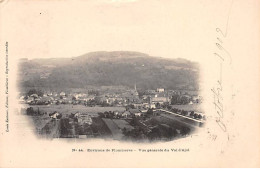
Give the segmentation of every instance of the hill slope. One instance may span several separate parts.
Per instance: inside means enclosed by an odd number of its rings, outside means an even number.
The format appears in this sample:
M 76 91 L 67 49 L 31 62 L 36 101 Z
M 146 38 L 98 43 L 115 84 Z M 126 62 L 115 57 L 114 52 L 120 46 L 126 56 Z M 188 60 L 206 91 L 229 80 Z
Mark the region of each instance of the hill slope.
M 93 86 L 97 87 L 102 86 L 121 86 L 133 87 L 136 82 L 138 88 L 143 89 L 154 89 L 158 87 L 163 87 L 167 89 L 183 89 L 194 90 L 198 89 L 199 68 L 197 63 L 194 63 L 184 59 L 167 59 L 159 57 L 153 57 L 143 53 L 123 51 L 105 52 L 93 52 L 74 58 L 69 58 L 22 60 L 20 61 L 19 72 L 19 77 L 18 84 L 22 89 L 28 87 L 55 88 L 84 88 L 89 86 Z

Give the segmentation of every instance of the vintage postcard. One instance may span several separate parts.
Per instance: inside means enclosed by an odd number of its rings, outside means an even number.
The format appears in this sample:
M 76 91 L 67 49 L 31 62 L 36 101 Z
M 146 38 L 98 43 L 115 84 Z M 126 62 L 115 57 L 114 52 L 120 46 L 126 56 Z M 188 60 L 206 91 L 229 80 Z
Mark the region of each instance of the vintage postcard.
M 132 168 L 213 167 L 260 167 L 260 0 L 221 0 L 217 1 L 205 0 L 96 0 L 81 1 L 57 0 L 52 1 L 44 0 L 0 0 L 0 46 L 1 84 L 0 108 L 1 112 L 0 123 L 0 167 L 38 167 L 112 168 Z

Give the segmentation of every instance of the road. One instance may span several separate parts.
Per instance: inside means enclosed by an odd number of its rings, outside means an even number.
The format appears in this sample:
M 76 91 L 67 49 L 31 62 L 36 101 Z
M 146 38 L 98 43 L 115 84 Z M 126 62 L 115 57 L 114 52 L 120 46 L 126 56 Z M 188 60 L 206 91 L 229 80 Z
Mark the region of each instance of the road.
M 157 109 L 159 110 L 170 114 L 182 117 L 196 122 L 203 123 L 204 123 L 204 121 L 195 119 L 185 116 L 175 113 L 162 109 Z
M 168 114 L 161 113 L 160 115 L 169 119 L 170 119 L 180 122 L 185 125 L 189 127 L 191 127 L 195 129 L 199 128 L 201 125 L 201 124 L 205 123 L 202 121 L 196 120 L 192 118 L 191 118 L 181 115 L 168 111 L 161 109 L 159 109 L 159 110 L 164 112 Z

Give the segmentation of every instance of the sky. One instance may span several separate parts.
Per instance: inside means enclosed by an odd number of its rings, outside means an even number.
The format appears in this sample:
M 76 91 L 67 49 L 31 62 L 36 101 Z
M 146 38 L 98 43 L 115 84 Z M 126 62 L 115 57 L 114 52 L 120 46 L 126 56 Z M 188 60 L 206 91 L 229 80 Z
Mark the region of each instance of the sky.
M 81 0 L 73 1 L 56 0 L 51 2 L 42 0 L 36 1 L 26 0 L 22 2 L 14 0 L 9 2 L 3 6 L 2 11 L 4 14 L 3 20 L 5 24 L 2 28 L 6 35 L 5 39 L 9 42 L 9 48 L 13 48 L 14 56 L 21 58 L 46 58 L 75 57 L 89 52 L 98 51 L 136 51 L 148 54 L 152 56 L 157 56 L 169 58 L 184 58 L 196 61 L 205 55 L 201 47 L 211 48 L 215 37 L 205 36 L 216 28 L 211 23 L 215 16 L 212 12 L 209 15 L 209 11 L 216 10 L 222 10 L 225 12 L 219 14 L 225 16 L 228 11 L 224 9 L 214 8 L 216 2 L 186 0 L 180 1 L 160 0 L 101 0 L 85 1 Z M 225 0 L 220 2 L 225 4 Z M 220 24 L 225 23 L 221 21 Z

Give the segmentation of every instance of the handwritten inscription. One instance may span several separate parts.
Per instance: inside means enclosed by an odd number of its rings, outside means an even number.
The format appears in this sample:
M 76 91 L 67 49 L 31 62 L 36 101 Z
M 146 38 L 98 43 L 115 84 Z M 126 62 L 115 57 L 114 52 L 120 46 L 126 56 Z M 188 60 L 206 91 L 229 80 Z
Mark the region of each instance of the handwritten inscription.
M 223 73 L 223 69 L 222 68 L 225 63 L 228 63 L 226 64 L 231 65 L 232 63 L 232 58 L 229 52 L 224 46 L 225 39 L 227 38 L 227 35 L 230 11 L 233 3 L 233 0 L 232 2 L 229 11 L 226 25 L 224 31 L 220 28 L 216 28 L 217 38 L 217 42 L 215 43 L 216 47 L 216 52 L 213 53 L 214 55 L 217 59 L 219 63 L 219 76 L 214 87 L 211 90 L 213 94 L 213 103 L 215 108 L 216 114 L 216 122 L 221 129 L 221 130 L 225 132 L 227 131 L 227 129 L 224 118 L 225 116 L 224 112 L 224 108 L 223 103 L 224 105 L 223 88 L 223 79 L 222 81 Z

